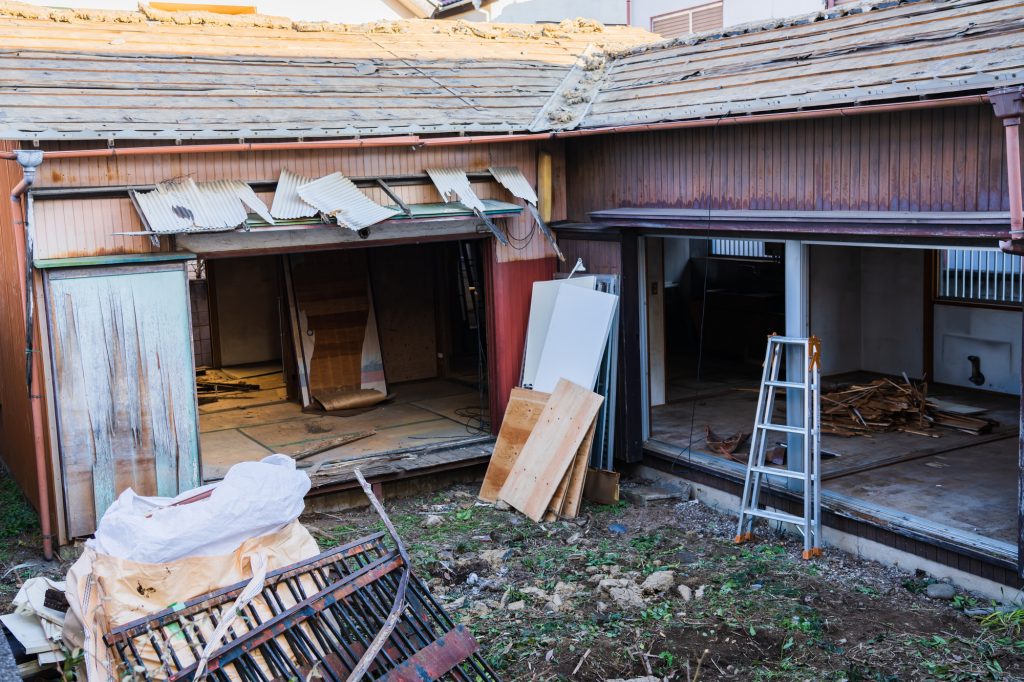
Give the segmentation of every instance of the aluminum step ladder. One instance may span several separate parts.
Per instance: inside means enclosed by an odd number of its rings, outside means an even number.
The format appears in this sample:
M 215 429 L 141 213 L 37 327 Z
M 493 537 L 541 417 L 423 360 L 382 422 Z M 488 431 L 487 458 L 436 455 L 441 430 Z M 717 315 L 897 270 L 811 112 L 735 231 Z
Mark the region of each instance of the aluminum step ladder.
M 820 342 L 816 337 L 800 338 L 771 335 L 768 340 L 753 431 L 735 542 L 740 543 L 753 539 L 752 528 L 756 517 L 793 524 L 800 530 L 804 539 L 803 558 L 808 559 L 821 554 L 820 465 Z M 759 497 L 763 483 L 771 485 L 766 479 L 771 476 L 802 482 L 803 516 L 759 508 Z M 773 433 L 802 435 L 802 471 L 766 466 L 767 439 Z M 772 421 L 775 405 L 776 392 L 780 389 L 800 393 L 803 419 L 788 419 L 784 421 L 802 424 L 797 426 Z M 780 369 L 787 355 L 790 362 L 797 361 L 802 368 L 802 380 L 793 381 L 779 380 Z M 788 399 L 786 413 L 794 400 Z M 787 457 L 792 458 L 796 453 L 789 452 Z

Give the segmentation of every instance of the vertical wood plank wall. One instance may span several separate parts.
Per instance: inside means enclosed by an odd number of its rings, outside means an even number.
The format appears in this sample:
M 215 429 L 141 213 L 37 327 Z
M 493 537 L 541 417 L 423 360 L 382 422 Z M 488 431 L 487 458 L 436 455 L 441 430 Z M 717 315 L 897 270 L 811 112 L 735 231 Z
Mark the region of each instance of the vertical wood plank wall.
M 571 139 L 566 147 L 568 214 L 570 220 L 586 220 L 589 210 L 624 207 L 654 207 L 783 210 L 943 211 L 997 211 L 1009 209 L 1002 126 L 987 105 L 825 119 L 737 125 Z
M 33 456 L 33 437 L 30 406 L 25 377 L 25 320 L 23 312 L 24 284 L 21 280 L 16 255 L 16 233 L 23 228 L 12 224 L 9 199 L 11 190 L 23 176 L 17 163 L 2 161 L 0 165 L 0 278 L 0 456 L 28 497 L 38 509 L 37 481 Z M 12 144 L 0 140 L 0 150 L 9 151 L 16 147 Z
M 468 171 L 484 171 L 490 166 L 518 166 L 531 184 L 536 184 L 538 144 L 527 143 L 411 148 L 404 147 L 248 153 L 200 154 L 155 157 L 131 156 L 90 159 L 60 159 L 44 161 L 36 187 L 69 187 L 152 184 L 177 177 L 190 177 L 195 180 L 236 179 L 251 182 L 276 181 L 283 168 L 312 178 L 338 171 L 351 177 L 419 174 L 429 167 L 458 168 Z M 145 253 L 154 250 L 147 238 L 112 234 L 143 229 L 129 199 L 109 198 L 41 201 L 36 202 L 36 246 L 38 258 L 61 258 L 91 255 Z M 547 258 L 554 254 L 538 232 L 526 243 L 520 242 L 532 233 L 532 221 L 527 211 L 505 222 L 512 236 L 520 241 L 516 247 L 499 247 L 494 254 L 499 262 Z M 554 221 L 565 217 L 565 169 L 561 143 L 544 146 L 553 156 L 555 190 Z M 429 203 L 443 201 L 431 184 L 395 187 L 396 192 L 408 203 Z M 495 182 L 474 183 L 474 190 L 482 197 L 524 204 Z M 379 189 L 365 189 L 370 197 L 382 203 L 391 202 Z M 85 146 L 56 143 L 47 148 L 56 149 Z M 262 196 L 269 205 L 273 195 Z

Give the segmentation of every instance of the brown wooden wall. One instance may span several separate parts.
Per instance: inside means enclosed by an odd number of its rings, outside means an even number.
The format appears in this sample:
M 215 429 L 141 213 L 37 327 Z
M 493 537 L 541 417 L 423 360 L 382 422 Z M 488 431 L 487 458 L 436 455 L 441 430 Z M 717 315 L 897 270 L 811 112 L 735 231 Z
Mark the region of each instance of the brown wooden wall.
M 449 147 L 353 149 L 279 152 L 130 156 L 89 159 L 54 159 L 44 161 L 36 187 L 73 187 L 150 184 L 187 175 L 195 180 L 236 179 L 251 182 L 276 181 L 282 168 L 314 178 L 336 171 L 352 177 L 417 174 L 429 167 L 451 167 L 483 172 L 490 166 L 517 166 L 535 186 L 539 145 L 530 142 Z M 154 250 L 147 238 L 120 236 L 113 233 L 142 230 L 142 225 L 128 198 L 120 199 L 83 199 L 36 202 L 35 220 L 36 248 L 39 259 L 148 252 Z M 543 238 L 536 232 L 528 243 L 517 242 L 515 247 L 499 247 L 496 252 L 499 262 L 545 258 L 553 255 Z M 551 144 L 546 147 L 552 152 L 554 192 L 553 220 L 565 218 L 565 167 L 561 144 Z M 432 184 L 396 187 L 396 191 L 407 203 L 426 203 L 442 201 Z M 523 204 L 495 182 L 474 184 L 479 196 Z M 531 234 L 532 222 L 526 210 L 520 217 L 508 219 L 508 230 L 521 241 Z M 391 202 L 380 190 L 367 189 L 366 194 L 381 202 Z M 84 144 L 61 143 L 50 145 L 46 149 L 83 148 Z M 269 206 L 273 194 L 260 195 Z
M 586 220 L 589 210 L 624 207 L 662 207 L 783 210 L 945 211 L 986 211 L 1009 210 L 1002 127 L 988 105 L 772 123 L 747 124 L 572 139 L 566 149 L 569 220 Z
M 24 284 L 21 278 L 16 252 L 17 235 L 23 227 L 14 225 L 9 198 L 11 189 L 21 180 L 21 169 L 16 163 L 0 161 L 0 238 L 0 457 L 32 502 L 38 509 L 37 482 L 33 452 L 31 409 L 26 382 L 26 352 L 25 319 L 23 310 Z M 0 140 L 0 149 L 10 152 L 15 146 Z

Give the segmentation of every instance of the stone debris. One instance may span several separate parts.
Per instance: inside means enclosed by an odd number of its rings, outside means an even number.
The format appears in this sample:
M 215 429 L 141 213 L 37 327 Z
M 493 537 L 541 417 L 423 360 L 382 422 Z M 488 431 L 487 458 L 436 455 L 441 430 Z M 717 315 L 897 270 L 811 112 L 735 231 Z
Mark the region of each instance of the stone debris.
M 675 571 L 665 570 L 655 572 L 649 575 L 641 585 L 642 592 L 646 594 L 659 594 L 669 591 L 675 584 Z
M 443 522 L 443 518 L 437 515 L 430 514 L 426 517 L 422 523 L 422 527 L 427 528 L 435 527 L 441 525 Z

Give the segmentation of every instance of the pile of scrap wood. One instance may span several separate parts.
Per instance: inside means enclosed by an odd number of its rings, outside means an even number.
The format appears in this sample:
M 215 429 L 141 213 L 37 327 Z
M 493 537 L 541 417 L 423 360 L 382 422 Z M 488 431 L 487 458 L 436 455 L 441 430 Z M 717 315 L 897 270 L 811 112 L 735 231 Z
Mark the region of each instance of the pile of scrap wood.
M 199 405 L 209 404 L 226 397 L 239 397 L 237 393 L 252 392 L 262 390 L 260 385 L 242 380 L 232 378 L 222 371 L 207 369 L 196 369 L 196 383 Z
M 488 502 L 503 501 L 535 521 L 572 518 L 578 514 L 589 472 L 598 478 L 608 475 L 617 479 L 617 475 L 588 468 L 588 462 L 595 431 L 596 417 L 603 400 L 602 396 L 562 378 L 551 394 L 519 388 L 513 390 L 479 497 Z M 608 489 L 595 481 L 588 488 L 596 494 Z
M 936 425 L 978 435 L 988 432 L 994 424 L 991 420 L 941 410 L 927 399 L 927 383 L 915 384 L 905 378 L 902 384 L 884 377 L 865 385 L 854 385 L 821 395 L 821 420 L 822 432 L 847 437 L 881 432 L 898 431 L 934 437 L 940 436 L 929 431 Z

